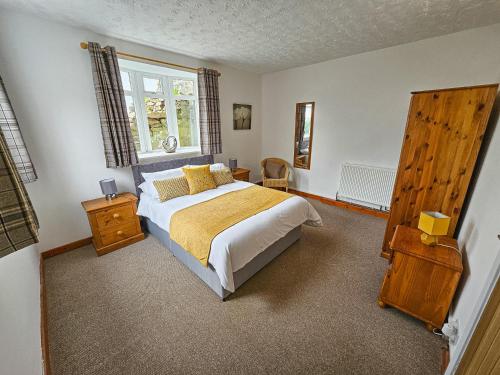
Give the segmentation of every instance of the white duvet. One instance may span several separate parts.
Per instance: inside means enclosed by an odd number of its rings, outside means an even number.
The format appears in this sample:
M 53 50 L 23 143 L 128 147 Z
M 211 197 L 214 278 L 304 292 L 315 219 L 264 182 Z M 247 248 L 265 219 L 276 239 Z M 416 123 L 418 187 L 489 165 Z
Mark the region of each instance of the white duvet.
M 294 196 L 273 207 L 244 220 L 232 226 L 216 236 L 212 242 L 208 261 L 213 267 L 219 277 L 222 287 L 231 292 L 235 292 L 233 273 L 242 268 L 255 257 L 276 241 L 284 236 L 294 228 L 304 223 L 313 226 L 322 226 L 322 221 L 319 215 L 309 202 L 299 196 Z M 230 184 L 222 185 L 217 188 L 193 195 L 179 197 L 162 203 L 157 200 L 143 193 L 141 195 L 137 214 L 148 218 L 162 229 L 168 232 L 172 215 L 177 211 L 190 206 L 213 198 L 229 192 L 247 188 L 253 184 L 242 181 L 237 181 Z

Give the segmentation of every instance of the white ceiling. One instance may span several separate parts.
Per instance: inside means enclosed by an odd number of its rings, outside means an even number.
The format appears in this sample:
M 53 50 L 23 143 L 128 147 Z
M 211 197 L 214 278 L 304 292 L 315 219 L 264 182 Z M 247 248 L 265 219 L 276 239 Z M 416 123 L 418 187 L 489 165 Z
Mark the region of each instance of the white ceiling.
M 387 47 L 476 27 L 500 22 L 500 0 L 271 0 L 83 0 L 0 0 L 0 5 L 86 28 L 99 33 L 233 66 L 258 73 L 277 71 Z

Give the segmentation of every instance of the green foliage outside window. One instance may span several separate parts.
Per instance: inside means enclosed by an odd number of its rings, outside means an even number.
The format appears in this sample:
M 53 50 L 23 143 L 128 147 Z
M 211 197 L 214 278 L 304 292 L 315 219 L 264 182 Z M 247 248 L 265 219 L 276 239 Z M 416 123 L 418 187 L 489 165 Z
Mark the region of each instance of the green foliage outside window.
M 132 97 L 131 96 L 127 96 L 125 97 L 127 109 L 131 130 L 132 135 L 137 152 L 141 151 L 138 128 L 137 123 L 137 117 L 134 102 Z
M 191 128 L 192 130 L 191 122 L 193 118 L 192 113 L 194 106 L 193 102 L 189 100 L 176 100 L 176 111 L 178 128 L 179 138 L 179 143 L 181 147 L 188 147 L 193 146 L 193 142 Z
M 158 98 L 153 98 L 145 97 L 144 100 L 146 109 L 148 125 L 150 133 L 151 143 L 153 150 L 162 149 L 162 141 L 168 137 L 168 133 L 165 100 Z
M 185 95 L 189 96 L 194 95 L 194 81 L 188 80 L 184 80 L 178 79 L 180 80 L 173 80 L 173 94 L 177 96 L 181 95 Z

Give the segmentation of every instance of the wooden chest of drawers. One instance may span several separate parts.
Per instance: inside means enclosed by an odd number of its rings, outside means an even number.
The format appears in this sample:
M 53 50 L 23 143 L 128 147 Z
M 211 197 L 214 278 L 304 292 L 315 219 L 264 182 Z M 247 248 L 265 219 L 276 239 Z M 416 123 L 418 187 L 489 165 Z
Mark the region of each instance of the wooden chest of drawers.
M 139 219 L 136 213 L 136 207 L 137 197 L 130 193 L 124 193 L 109 201 L 104 198 L 101 198 L 82 202 L 82 205 L 87 213 L 93 236 L 93 242 L 97 255 L 102 255 L 143 239 L 144 235 L 141 229 Z
M 462 260 L 456 240 L 448 237 L 440 237 L 439 242 L 443 245 L 437 245 L 433 247 L 425 245 L 420 241 L 420 230 L 404 226 L 398 225 L 390 245 L 392 252 L 389 268 L 386 272 L 381 289 L 378 302 L 380 306 L 390 305 L 425 322 L 429 330 L 442 327 L 447 314 L 462 272 Z
M 237 180 L 245 181 L 249 182 L 249 175 L 250 171 L 249 169 L 241 168 L 237 168 L 231 171 L 234 179 Z

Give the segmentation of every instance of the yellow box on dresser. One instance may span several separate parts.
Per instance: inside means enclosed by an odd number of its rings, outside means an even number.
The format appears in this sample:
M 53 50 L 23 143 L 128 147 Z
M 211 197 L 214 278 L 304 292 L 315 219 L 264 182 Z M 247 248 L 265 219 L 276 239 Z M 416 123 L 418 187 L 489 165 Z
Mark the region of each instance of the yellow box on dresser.
M 136 214 L 136 207 L 137 197 L 131 193 L 123 193 L 111 200 L 107 200 L 102 198 L 86 201 L 81 203 L 87 214 L 91 228 L 93 237 L 93 243 L 98 256 L 105 254 L 141 240 L 144 239 L 144 234 L 141 229 L 139 218 Z

